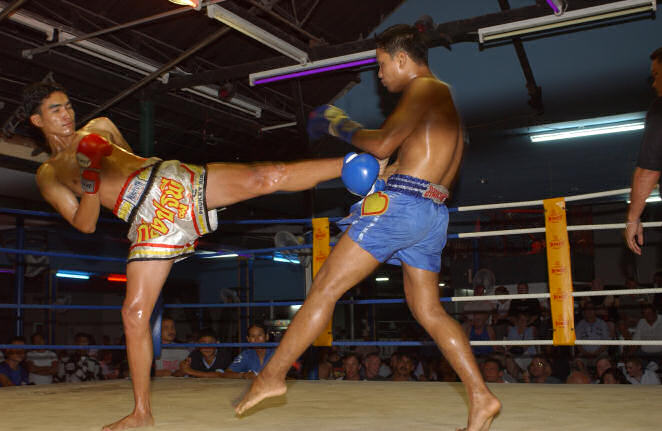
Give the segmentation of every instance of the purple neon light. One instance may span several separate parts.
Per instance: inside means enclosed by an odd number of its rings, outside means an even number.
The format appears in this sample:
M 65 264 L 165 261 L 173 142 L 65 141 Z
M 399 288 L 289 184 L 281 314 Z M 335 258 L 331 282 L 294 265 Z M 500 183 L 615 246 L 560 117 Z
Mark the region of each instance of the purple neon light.
M 254 82 L 255 85 L 278 81 L 298 77 L 310 75 L 325 72 L 358 66 L 376 62 L 376 58 L 369 58 L 367 59 L 344 63 L 307 70 L 304 71 L 281 75 L 260 79 Z
M 555 3 L 554 0 L 547 0 L 548 5 L 553 9 L 554 13 L 559 13 L 560 11 L 560 10 Z
M 14 270 L 12 269 L 0 269 L 0 273 L 9 273 L 13 274 L 14 272 Z

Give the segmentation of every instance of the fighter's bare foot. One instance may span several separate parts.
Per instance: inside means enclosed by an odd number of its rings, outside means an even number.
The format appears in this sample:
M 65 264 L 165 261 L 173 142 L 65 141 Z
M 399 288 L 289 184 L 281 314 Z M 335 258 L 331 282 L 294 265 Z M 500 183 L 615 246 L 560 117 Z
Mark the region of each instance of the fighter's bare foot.
M 133 413 L 123 418 L 118 421 L 103 427 L 101 431 L 113 431 L 124 430 L 126 429 L 153 426 L 155 421 L 150 413 L 141 414 L 134 412 Z
M 501 408 L 501 402 L 489 392 L 487 394 L 474 397 L 469 413 L 468 426 L 465 428 L 460 428 L 456 431 L 488 431 L 493 420 L 499 412 Z
M 247 410 L 258 404 L 264 399 L 285 394 L 287 390 L 285 382 L 281 380 L 273 379 L 270 380 L 265 378 L 262 374 L 259 374 L 253 382 L 248 392 L 243 397 L 241 401 L 235 406 L 235 412 L 237 415 L 241 415 Z

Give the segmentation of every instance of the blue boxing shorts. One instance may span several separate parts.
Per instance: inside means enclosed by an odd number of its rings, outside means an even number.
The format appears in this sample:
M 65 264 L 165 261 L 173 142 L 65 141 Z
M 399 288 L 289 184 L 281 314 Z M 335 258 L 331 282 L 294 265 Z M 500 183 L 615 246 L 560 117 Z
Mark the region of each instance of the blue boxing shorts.
M 448 196 L 448 190 L 443 186 L 434 184 L 411 176 L 395 174 L 390 177 L 383 191 L 378 191 L 366 197 L 352 206 L 349 215 L 337 223 L 338 227 L 347 233 L 353 241 L 379 261 L 397 265 L 404 263 L 413 267 L 438 273 L 441 268 L 441 253 L 446 243 L 449 217 L 444 201 Z

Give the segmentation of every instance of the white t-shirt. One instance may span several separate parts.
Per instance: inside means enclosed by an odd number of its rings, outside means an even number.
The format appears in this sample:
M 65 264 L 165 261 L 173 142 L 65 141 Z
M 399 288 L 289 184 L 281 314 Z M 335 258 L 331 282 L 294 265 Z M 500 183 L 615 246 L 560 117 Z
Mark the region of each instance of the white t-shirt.
M 155 368 L 157 371 L 162 370 L 168 370 L 172 372 L 179 370 L 180 365 L 181 361 L 185 360 L 190 354 L 189 350 L 180 348 L 166 348 L 162 348 L 160 359 L 155 359 Z
M 662 316 L 658 315 L 656 321 L 651 325 L 643 318 L 639 320 L 633 335 L 633 340 L 662 340 Z M 655 346 L 641 346 L 642 352 L 649 353 L 657 353 L 662 352 L 662 345 L 657 345 Z
M 46 351 L 28 351 L 26 355 L 26 359 L 33 362 L 34 366 L 43 367 L 51 366 L 52 362 L 58 360 L 57 354 L 52 351 L 44 350 Z M 53 383 L 53 375 L 42 375 L 33 373 L 29 373 L 29 382 L 32 384 L 49 384 Z

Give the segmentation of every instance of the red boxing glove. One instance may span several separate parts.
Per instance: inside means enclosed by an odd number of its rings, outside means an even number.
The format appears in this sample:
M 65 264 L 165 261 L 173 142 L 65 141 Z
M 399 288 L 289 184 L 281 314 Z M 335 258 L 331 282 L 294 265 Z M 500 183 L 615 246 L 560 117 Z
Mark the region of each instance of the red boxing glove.
M 97 193 L 100 183 L 100 178 L 101 162 L 103 158 L 112 155 L 113 146 L 104 138 L 97 134 L 92 133 L 83 137 L 79 142 L 76 155 L 78 163 L 82 170 L 81 177 L 81 185 L 84 192 L 92 194 Z

